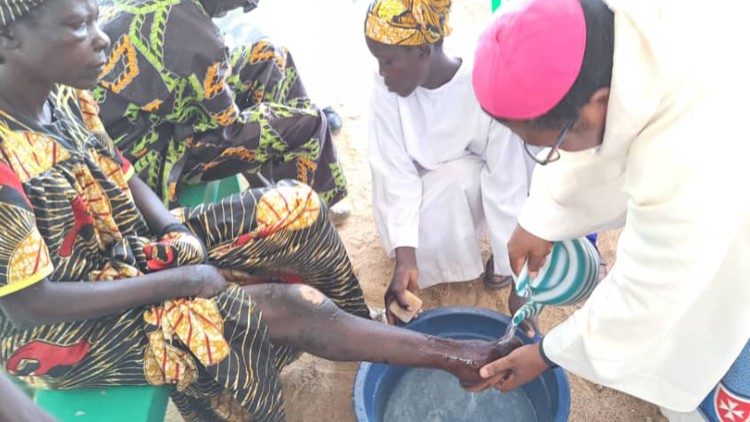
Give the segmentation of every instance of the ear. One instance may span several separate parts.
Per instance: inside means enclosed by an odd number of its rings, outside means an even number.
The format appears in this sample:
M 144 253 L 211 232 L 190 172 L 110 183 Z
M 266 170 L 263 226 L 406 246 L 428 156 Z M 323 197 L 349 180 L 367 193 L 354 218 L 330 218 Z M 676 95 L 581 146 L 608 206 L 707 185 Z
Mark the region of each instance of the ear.
M 596 90 L 589 99 L 587 103 L 595 103 L 598 107 L 602 107 L 606 109 L 608 103 L 610 91 L 610 87 L 603 87 Z
M 596 127 L 603 126 L 606 117 L 610 91 L 610 87 L 604 87 L 596 90 L 591 96 L 587 102 L 580 110 L 579 118 L 582 123 L 584 123 L 584 128 Z
M 7 26 L 0 29 L 0 50 L 6 51 L 16 49 L 20 47 L 20 43 L 16 35 L 16 29 L 17 31 L 16 24 L 12 23 Z
M 423 45 L 417 46 L 418 51 L 419 53 L 419 57 L 423 59 L 426 58 L 430 57 L 432 52 L 432 45 L 426 44 L 428 45 Z

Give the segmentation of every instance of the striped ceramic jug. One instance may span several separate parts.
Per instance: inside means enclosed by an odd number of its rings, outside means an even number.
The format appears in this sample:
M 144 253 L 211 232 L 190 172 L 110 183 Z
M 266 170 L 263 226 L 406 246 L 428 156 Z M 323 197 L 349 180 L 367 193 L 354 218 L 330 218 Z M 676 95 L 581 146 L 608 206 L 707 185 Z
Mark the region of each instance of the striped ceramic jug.
M 541 311 L 544 305 L 572 305 L 587 299 L 599 280 L 600 262 L 599 252 L 587 238 L 583 237 L 577 239 L 555 242 L 545 264 L 540 270 L 536 278 L 531 280 L 525 263 L 519 275 L 514 277 L 516 291 L 519 296 L 526 299 L 527 303 L 523 306 L 513 315 L 512 326 L 518 326 L 524 319 L 538 315 Z

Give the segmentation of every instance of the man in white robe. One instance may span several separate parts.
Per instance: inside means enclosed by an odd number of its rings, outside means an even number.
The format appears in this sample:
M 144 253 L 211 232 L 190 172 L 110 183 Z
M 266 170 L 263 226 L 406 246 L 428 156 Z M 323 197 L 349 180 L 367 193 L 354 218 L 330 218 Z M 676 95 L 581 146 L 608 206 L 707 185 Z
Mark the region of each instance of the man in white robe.
M 719 0 L 708 4 L 696 1 L 572 0 L 531 0 L 510 3 L 480 39 L 472 82 L 480 102 L 489 113 L 505 122 L 529 144 L 554 148 L 539 155 L 550 164 L 536 169 L 530 195 L 509 245 L 511 265 L 516 270 L 526 261 L 533 272 L 543 264 L 552 241 L 577 237 L 592 231 L 622 226 L 615 264 L 582 308 L 547 334 L 539 345 L 524 346 L 480 371 L 501 390 L 515 389 L 555 363 L 589 380 L 655 403 L 673 420 L 719 420 L 695 409 L 718 384 L 750 339 L 750 199 L 746 185 L 750 178 L 750 137 L 747 130 L 750 69 L 747 48 L 750 32 L 746 21 L 749 3 Z M 723 406 L 737 410 L 720 412 L 720 420 L 746 420 L 750 397 L 735 396 L 731 405 L 717 402 L 716 410 Z M 750 390 L 748 377 L 738 389 Z

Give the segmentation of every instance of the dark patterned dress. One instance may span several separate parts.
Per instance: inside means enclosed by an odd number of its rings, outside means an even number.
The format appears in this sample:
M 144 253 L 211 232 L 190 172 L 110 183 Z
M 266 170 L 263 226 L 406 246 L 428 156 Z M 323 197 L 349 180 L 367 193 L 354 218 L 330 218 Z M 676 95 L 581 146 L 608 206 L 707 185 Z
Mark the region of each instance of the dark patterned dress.
M 100 86 L 93 94 L 101 106 L 101 118 L 109 134 L 143 180 L 167 202 L 174 202 L 179 184 L 220 178 L 239 173 L 261 173 L 269 180 L 294 179 L 310 185 L 329 206 L 346 196 L 346 184 L 324 115 L 309 100 L 289 52 L 264 40 L 229 52 L 219 31 L 198 0 L 115 0 L 113 6 L 104 9 L 101 25 L 112 43 Z
M 229 197 L 220 203 L 173 211 L 189 230 L 155 236 L 148 228 L 127 187 L 134 169 L 117 151 L 98 120 L 96 103 L 88 93 L 61 86 L 49 97 L 54 122 L 44 127 L 19 121 L 0 110 L 0 297 L 9 296 L 40 281 L 116 283 L 120 279 L 175 266 L 208 261 L 215 266 L 253 273 L 281 273 L 284 280 L 307 283 L 323 292 L 345 310 L 364 317 L 368 314 L 361 291 L 344 248 L 333 227 L 325 205 L 310 188 L 297 182 L 282 183 L 271 189 L 251 190 Z M 266 325 L 248 293 L 235 284 L 212 299 L 176 299 L 97 319 L 40 326 L 27 330 L 15 329 L 0 311 L 0 365 L 10 373 L 40 388 L 62 388 L 144 384 L 174 384 L 173 399 L 187 420 L 284 419 L 278 371 L 296 355 L 293 349 L 271 345 Z M 190 242 L 207 246 L 196 254 L 180 252 L 190 250 Z

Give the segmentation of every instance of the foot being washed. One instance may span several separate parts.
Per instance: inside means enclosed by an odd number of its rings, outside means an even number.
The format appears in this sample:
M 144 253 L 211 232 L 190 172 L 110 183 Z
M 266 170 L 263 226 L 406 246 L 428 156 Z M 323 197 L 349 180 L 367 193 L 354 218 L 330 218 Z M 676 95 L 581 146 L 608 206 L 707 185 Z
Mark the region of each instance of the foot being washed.
M 489 383 L 479 375 L 479 369 L 489 363 L 507 355 L 515 349 L 522 345 L 521 341 L 515 337 L 511 340 L 506 342 L 500 343 L 478 340 L 450 341 L 450 351 L 446 352 L 443 356 L 446 362 L 445 370 L 457 377 L 462 387 L 470 391 L 480 391 L 490 386 Z

